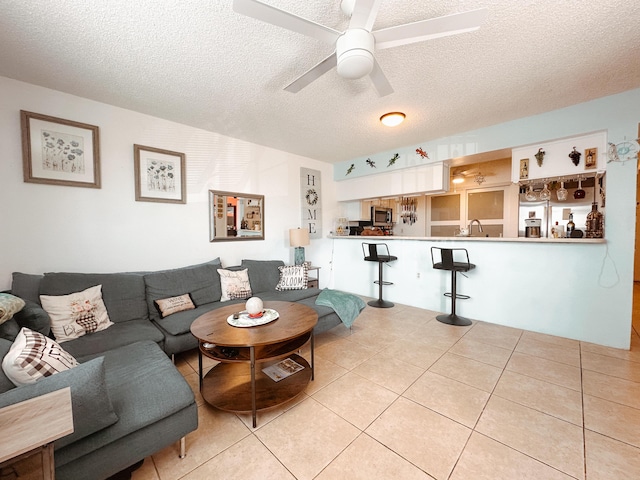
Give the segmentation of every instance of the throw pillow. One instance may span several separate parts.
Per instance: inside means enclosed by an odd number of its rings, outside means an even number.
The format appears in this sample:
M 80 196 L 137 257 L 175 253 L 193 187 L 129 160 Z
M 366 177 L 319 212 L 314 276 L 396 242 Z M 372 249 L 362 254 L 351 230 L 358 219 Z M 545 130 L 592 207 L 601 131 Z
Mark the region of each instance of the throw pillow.
M 96 285 L 85 290 L 67 295 L 56 296 L 40 295 L 41 305 L 51 318 L 51 327 L 56 339 L 60 343 L 78 338 L 88 333 L 104 330 L 113 324 L 110 320 L 102 296 L 102 285 Z
M 292 290 L 307 289 L 308 279 L 308 265 L 306 262 L 300 265 L 285 266 L 278 267 L 280 271 L 280 280 L 275 289 L 281 291 L 286 290 Z
M 221 269 L 216 270 L 220 275 L 222 295 L 220 301 L 222 302 L 234 299 L 246 299 L 252 296 L 251 286 L 249 280 L 247 269 L 235 271 Z
M 187 310 L 196 309 L 195 305 L 189 293 L 186 294 L 168 298 L 156 300 L 154 302 L 162 318 L 164 318 L 174 313 Z
M 11 319 L 15 313 L 19 312 L 25 306 L 25 302 L 20 298 L 10 294 L 4 293 L 0 293 L 0 324 Z
M 6 376 L 17 386 L 35 383 L 40 379 L 74 367 L 79 364 L 74 357 L 60 347 L 57 342 L 41 334 L 23 327 L 2 362 L 2 368 Z

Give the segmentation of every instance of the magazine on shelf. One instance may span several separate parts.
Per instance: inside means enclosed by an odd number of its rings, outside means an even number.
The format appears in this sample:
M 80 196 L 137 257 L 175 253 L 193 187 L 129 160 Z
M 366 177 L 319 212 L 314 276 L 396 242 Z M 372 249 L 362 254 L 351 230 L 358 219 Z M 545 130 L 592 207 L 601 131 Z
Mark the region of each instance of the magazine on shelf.
M 290 358 L 287 358 L 275 364 L 265 368 L 261 370 L 267 375 L 274 381 L 278 382 L 303 369 L 304 369 L 304 366 L 296 362 Z

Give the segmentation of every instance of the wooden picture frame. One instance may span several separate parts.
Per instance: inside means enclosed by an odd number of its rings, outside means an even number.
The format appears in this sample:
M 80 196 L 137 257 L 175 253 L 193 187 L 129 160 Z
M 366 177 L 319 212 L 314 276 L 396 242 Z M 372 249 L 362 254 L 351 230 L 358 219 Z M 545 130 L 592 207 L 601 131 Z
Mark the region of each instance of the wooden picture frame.
M 23 160 L 23 172 L 24 182 L 31 183 L 84 187 L 91 188 L 101 188 L 99 144 L 99 127 L 83 123 L 21 110 L 21 125 Z
M 593 147 L 591 148 L 587 148 L 585 151 L 585 161 L 584 168 L 587 169 L 595 169 L 597 166 L 597 148 Z
M 524 158 L 526 159 L 520 159 L 519 180 L 528 179 L 529 175 L 529 158 Z
M 151 147 L 134 144 L 135 195 L 135 201 L 173 203 L 186 204 L 186 155 L 182 153 Z

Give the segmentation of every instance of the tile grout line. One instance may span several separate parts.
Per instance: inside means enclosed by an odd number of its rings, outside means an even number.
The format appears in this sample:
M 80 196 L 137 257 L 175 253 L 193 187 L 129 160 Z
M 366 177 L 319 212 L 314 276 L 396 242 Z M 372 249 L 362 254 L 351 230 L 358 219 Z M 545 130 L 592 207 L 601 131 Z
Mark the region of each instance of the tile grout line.
M 585 480 L 588 474 L 587 469 L 587 462 L 586 439 L 586 418 L 585 420 L 584 383 L 583 372 L 584 372 L 582 363 L 583 359 L 583 347 L 581 343 L 580 344 L 579 356 L 580 360 L 580 380 L 581 396 L 582 418 L 583 453 L 583 470 Z

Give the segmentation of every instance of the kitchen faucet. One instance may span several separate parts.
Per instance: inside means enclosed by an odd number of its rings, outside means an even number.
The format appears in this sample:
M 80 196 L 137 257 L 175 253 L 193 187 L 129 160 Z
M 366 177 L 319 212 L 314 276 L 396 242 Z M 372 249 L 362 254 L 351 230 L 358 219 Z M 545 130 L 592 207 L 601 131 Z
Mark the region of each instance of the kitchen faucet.
M 474 222 L 476 222 L 478 226 L 479 232 L 483 232 L 483 228 L 479 220 L 478 219 L 474 219 L 470 221 L 469 226 L 469 236 L 473 235 L 472 234 L 472 226 Z

